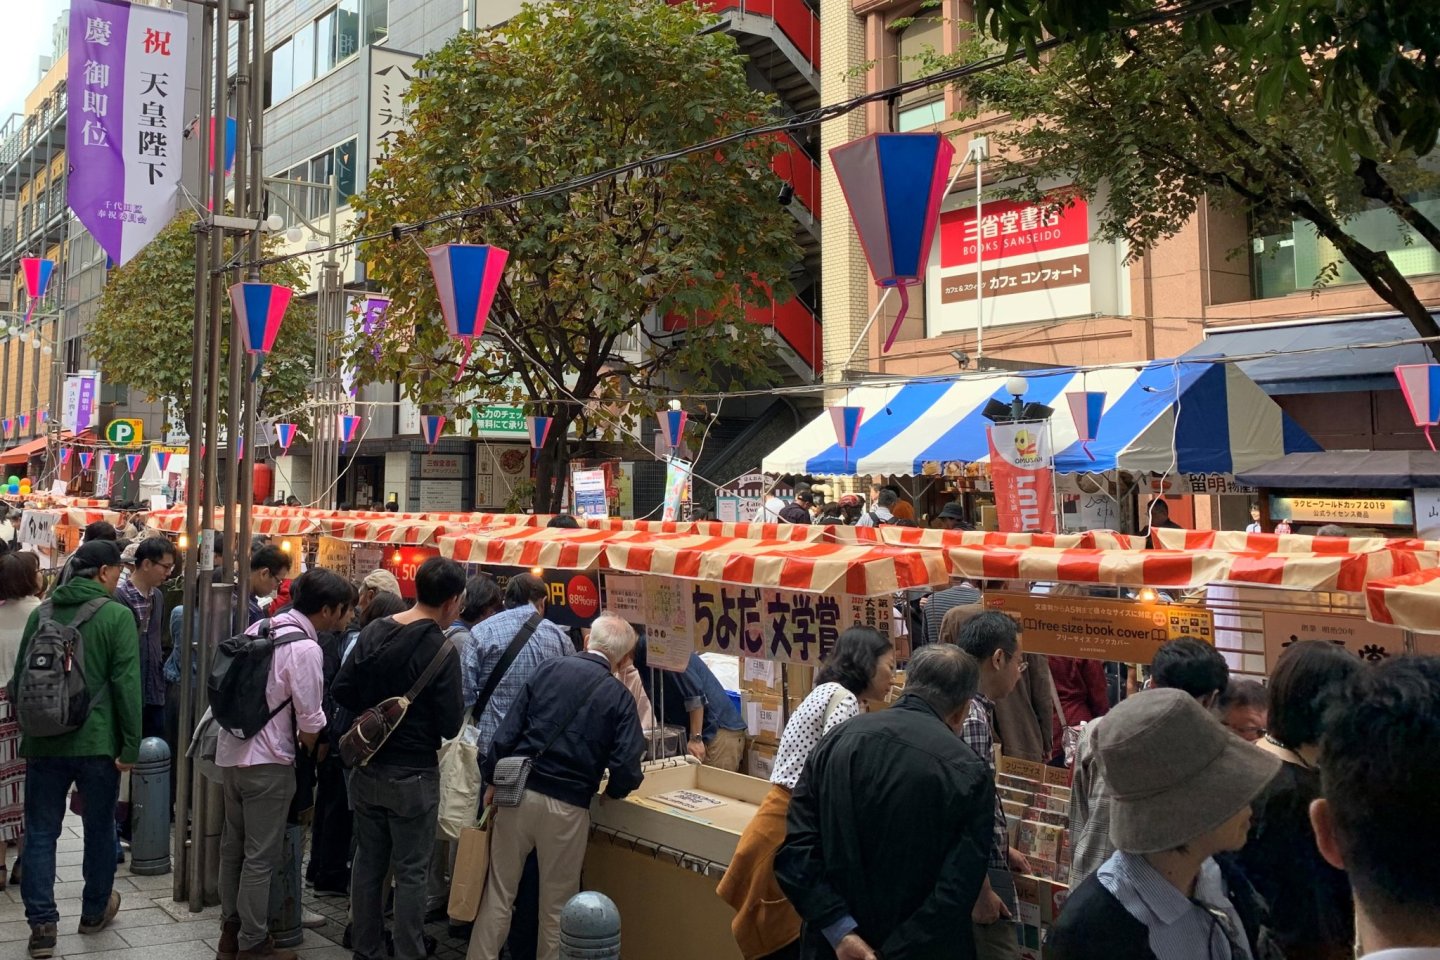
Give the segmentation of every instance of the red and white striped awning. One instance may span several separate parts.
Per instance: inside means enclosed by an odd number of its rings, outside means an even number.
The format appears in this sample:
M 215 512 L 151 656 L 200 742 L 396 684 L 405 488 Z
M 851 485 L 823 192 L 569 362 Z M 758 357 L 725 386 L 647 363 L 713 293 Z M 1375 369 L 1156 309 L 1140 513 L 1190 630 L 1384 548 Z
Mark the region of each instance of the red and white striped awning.
M 1189 588 L 1225 582 L 1270 586 L 1287 589 L 1362 591 L 1370 582 L 1440 564 L 1440 557 L 1433 553 L 1387 550 L 1353 554 L 1269 554 L 1196 550 L 1179 551 L 1073 550 L 1039 548 L 1015 549 L 974 546 L 953 548 L 947 552 L 955 573 L 971 578 L 1114 585 L 1132 587 Z
M 582 526 L 598 530 L 638 531 L 655 533 L 696 535 L 715 537 L 779 541 L 817 541 L 825 539 L 832 527 L 823 525 L 776 523 L 700 521 L 657 521 L 608 518 L 582 520 Z
M 1139 550 L 1146 548 L 1145 538 L 1108 531 L 1093 531 L 1074 534 L 1013 533 L 913 528 L 888 525 L 880 528 L 853 528 L 863 537 L 867 531 L 877 534 L 883 542 L 890 544 L 944 549 L 963 546 L 990 546 L 1015 548 L 1038 547 L 1065 549 Z
M 437 538 L 441 555 L 463 563 L 509 566 L 536 566 L 559 569 L 583 570 L 593 568 L 602 557 L 605 547 L 615 535 L 616 531 L 602 530 L 551 529 L 529 527 L 502 528 L 470 528 Z
M 605 566 L 616 571 L 809 592 L 875 596 L 912 588 L 941 587 L 950 582 L 943 553 L 939 551 L 876 545 L 764 541 L 707 537 L 693 545 L 653 539 L 643 542 L 613 542 L 605 548 Z
M 1440 552 L 1440 543 L 1410 538 L 1357 537 L 1325 537 L 1290 534 L 1247 533 L 1240 531 L 1188 530 L 1172 528 L 1156 528 L 1154 532 L 1158 544 L 1166 549 L 1208 550 L 1212 549 L 1241 552 L 1295 554 L 1303 553 L 1338 554 L 1364 553 L 1390 549 Z
M 120 521 L 120 514 L 116 511 L 100 509 L 90 509 L 74 507 L 61 507 L 53 511 L 59 513 L 62 523 L 68 525 L 82 527 L 98 522 L 108 522 L 114 525 L 118 525 Z
M 465 526 L 460 524 L 404 519 L 396 521 L 393 514 L 389 514 L 387 519 L 377 520 L 338 518 L 317 521 L 316 531 L 323 535 L 351 542 L 381 544 L 385 545 L 434 546 L 440 536 L 463 532 Z
M 302 516 L 255 513 L 251 516 L 252 534 L 259 536 L 296 536 L 314 532 L 318 525 L 316 520 Z M 186 529 L 186 511 L 182 508 L 173 508 L 169 510 L 149 512 L 145 518 L 148 526 L 163 533 L 172 534 L 183 534 Z M 223 523 L 223 513 L 217 510 L 211 523 L 217 527 Z
M 1391 624 L 1420 632 L 1440 632 L 1440 566 L 1370 583 L 1366 587 L 1368 618 L 1376 623 Z

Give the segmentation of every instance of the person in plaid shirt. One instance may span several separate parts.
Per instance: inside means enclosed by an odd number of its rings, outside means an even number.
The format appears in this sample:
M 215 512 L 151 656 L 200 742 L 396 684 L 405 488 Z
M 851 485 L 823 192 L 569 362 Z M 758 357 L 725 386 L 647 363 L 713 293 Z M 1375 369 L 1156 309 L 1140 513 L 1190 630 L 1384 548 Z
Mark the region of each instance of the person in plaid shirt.
M 1020 625 L 1009 616 L 996 610 L 976 614 L 960 629 L 957 644 L 980 663 L 979 692 L 972 700 L 960 737 L 983 758 L 993 782 L 995 774 L 994 702 L 1011 693 L 1027 666 L 1020 652 Z M 978 960 L 1018 960 L 1020 954 L 1015 887 L 1011 870 L 1026 873 L 1030 867 L 1021 853 L 1009 846 L 1005 817 L 998 792 L 995 798 L 993 841 L 989 855 L 987 878 L 972 912 L 972 927 Z

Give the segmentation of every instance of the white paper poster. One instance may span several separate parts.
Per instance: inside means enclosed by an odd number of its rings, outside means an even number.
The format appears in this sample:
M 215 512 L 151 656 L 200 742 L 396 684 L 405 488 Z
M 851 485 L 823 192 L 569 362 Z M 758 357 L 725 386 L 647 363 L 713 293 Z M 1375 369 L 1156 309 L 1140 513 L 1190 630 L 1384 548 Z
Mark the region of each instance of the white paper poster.
M 644 593 L 648 667 L 679 672 L 685 671 L 694 648 L 691 628 L 691 607 L 687 592 L 688 583 L 661 577 L 642 578 Z

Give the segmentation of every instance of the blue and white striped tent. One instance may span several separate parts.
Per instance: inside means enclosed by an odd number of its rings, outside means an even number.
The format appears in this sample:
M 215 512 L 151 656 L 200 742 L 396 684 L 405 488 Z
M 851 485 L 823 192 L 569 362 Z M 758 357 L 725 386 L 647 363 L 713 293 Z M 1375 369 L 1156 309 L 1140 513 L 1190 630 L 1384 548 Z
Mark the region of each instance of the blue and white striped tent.
M 1320 447 L 1234 364 L 1214 362 L 1213 358 L 1188 357 L 1083 373 L 1068 368 L 1027 372 L 1028 390 L 1023 399 L 1047 404 L 1055 409 L 1051 422 L 1057 470 L 1063 474 L 1113 471 L 1234 474 L 1294 453 L 1319 451 Z M 814 420 L 763 460 L 763 471 L 773 474 L 848 475 L 921 475 L 942 472 L 946 463 L 980 463 L 990 459 L 982 409 L 991 398 L 1009 402 L 1004 371 L 953 379 L 913 382 L 900 386 L 850 388 L 846 402 L 865 409 L 856 445 L 847 453 L 838 446 L 829 413 Z M 1093 461 L 1081 447 L 1065 393 L 1085 390 L 1106 392 L 1106 403 L 1097 436 L 1089 445 Z

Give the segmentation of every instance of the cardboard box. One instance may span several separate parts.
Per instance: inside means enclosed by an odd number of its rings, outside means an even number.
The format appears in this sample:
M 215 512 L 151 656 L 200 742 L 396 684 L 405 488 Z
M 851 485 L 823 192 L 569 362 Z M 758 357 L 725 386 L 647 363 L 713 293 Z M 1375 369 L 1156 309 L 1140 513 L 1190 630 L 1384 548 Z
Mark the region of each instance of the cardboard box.
M 768 781 L 772 775 L 778 748 L 773 745 L 760 742 L 752 742 L 748 747 L 745 763 L 745 772 L 750 776 Z
M 644 765 L 645 779 L 639 788 L 623 801 L 616 801 L 599 795 L 591 805 L 592 823 L 720 864 L 729 863 L 741 833 L 754 816 L 771 786 L 766 781 L 684 760 L 673 759 Z M 697 813 L 683 811 L 651 798 L 658 794 L 671 793 L 678 790 L 698 791 L 725 800 L 722 805 Z
M 783 664 L 779 662 L 757 658 L 741 658 L 739 664 L 740 686 L 742 694 L 747 693 L 779 697 L 787 688 L 793 704 L 798 705 L 814 688 L 814 668 L 795 664 Z
M 781 708 L 780 697 L 748 693 L 743 694 L 742 711 L 747 727 L 747 732 L 751 739 L 757 742 L 778 745 L 783 732 L 784 722 L 784 712 Z

